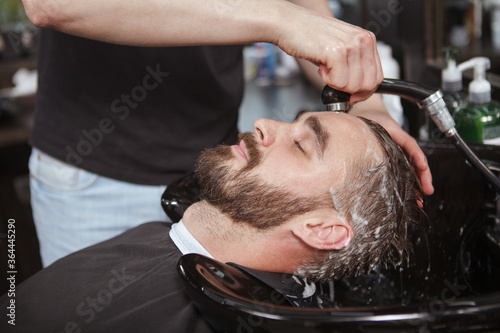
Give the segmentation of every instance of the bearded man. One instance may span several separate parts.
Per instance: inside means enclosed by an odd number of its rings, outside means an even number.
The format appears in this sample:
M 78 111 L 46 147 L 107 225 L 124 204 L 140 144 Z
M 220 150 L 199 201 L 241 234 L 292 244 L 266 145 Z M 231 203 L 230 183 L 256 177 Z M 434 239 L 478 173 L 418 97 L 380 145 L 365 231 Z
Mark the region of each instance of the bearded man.
M 318 113 L 304 112 L 291 124 L 262 119 L 255 121 L 254 134 L 241 134 L 238 145 L 210 148 L 201 155 L 195 169 L 204 199 L 190 206 L 179 223 L 171 224 L 160 222 L 146 223 L 117 237 L 67 256 L 25 281 L 16 292 L 16 326 L 6 326 L 19 332 L 43 331 L 72 332 L 139 332 L 210 332 L 214 331 L 199 314 L 184 290 L 175 266 L 182 254 L 199 253 L 223 262 L 232 262 L 255 270 L 295 274 L 310 280 L 323 280 L 361 274 L 378 266 L 395 265 L 408 260 L 412 247 L 406 230 L 423 222 L 424 214 L 419 204 L 422 194 L 417 177 L 402 151 L 379 125 L 368 120 L 341 113 L 324 112 Z M 5 294 L 0 300 L 0 305 L 7 307 L 10 299 Z

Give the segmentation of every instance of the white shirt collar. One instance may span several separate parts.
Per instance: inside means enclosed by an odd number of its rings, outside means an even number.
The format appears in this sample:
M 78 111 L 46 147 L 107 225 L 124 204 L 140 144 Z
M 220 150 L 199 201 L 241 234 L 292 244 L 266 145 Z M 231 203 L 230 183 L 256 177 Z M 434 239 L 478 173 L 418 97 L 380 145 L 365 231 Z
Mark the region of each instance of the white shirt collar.
M 182 254 L 197 253 L 208 257 L 213 258 L 210 254 L 196 239 L 187 229 L 184 225 L 181 220 L 177 223 L 173 223 L 169 234 L 174 244 L 178 247 Z

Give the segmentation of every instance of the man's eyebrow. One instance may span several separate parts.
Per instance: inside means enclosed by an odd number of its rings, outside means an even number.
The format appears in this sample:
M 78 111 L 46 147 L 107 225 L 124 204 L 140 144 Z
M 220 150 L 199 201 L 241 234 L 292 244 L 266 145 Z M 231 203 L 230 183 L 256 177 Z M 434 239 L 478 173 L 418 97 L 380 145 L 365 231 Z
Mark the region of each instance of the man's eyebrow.
M 316 149 L 319 157 L 323 159 L 324 153 L 326 150 L 329 136 L 327 132 L 324 127 L 316 116 L 310 116 L 305 121 L 308 126 L 313 130 L 316 141 Z
M 329 136 L 327 132 L 324 127 L 316 116 L 309 116 L 305 121 L 306 125 L 311 128 L 314 134 L 316 142 L 316 150 L 319 157 L 323 158 L 327 145 Z M 308 111 L 303 110 L 298 113 L 294 121 L 294 122 L 298 122 Z

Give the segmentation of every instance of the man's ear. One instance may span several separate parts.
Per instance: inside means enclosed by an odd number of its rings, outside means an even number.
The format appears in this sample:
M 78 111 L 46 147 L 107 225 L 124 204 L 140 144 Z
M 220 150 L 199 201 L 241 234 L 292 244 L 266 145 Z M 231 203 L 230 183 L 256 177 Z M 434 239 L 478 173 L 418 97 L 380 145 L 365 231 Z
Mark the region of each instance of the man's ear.
M 333 209 L 321 209 L 305 215 L 299 223 L 295 224 L 292 232 L 304 242 L 314 248 L 322 250 L 338 250 L 347 246 L 351 241 L 353 237 L 353 229 L 350 223 L 344 219 L 338 216 L 338 212 Z

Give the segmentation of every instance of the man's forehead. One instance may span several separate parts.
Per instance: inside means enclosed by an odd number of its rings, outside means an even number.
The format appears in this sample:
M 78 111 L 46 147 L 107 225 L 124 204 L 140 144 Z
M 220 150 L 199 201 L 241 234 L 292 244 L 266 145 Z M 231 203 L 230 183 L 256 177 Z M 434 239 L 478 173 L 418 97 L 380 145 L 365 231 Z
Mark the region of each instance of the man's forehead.
M 358 118 L 356 117 L 348 114 L 344 112 L 326 111 L 315 111 L 303 110 L 298 112 L 293 122 L 297 122 L 303 120 L 304 118 L 306 119 L 311 116 L 325 117 L 326 116 L 346 116 L 347 120 L 349 118 Z
M 306 121 L 306 122 L 311 118 L 316 118 L 323 125 L 326 130 L 329 130 L 335 122 L 340 126 L 352 126 L 362 128 L 367 128 L 363 121 L 356 116 L 350 115 L 344 112 L 324 111 L 300 111 L 295 118 L 294 123 Z
M 294 122 L 307 121 L 312 117 L 317 119 L 323 126 L 328 133 L 335 134 L 333 138 L 336 142 L 339 138 L 342 141 L 348 140 L 343 144 L 352 143 L 356 143 L 354 146 L 349 144 L 350 149 L 358 150 L 356 148 L 373 152 L 380 150 L 376 147 L 380 145 L 379 144 L 377 139 L 371 128 L 359 117 L 347 114 L 343 112 L 334 112 L 330 111 L 318 112 L 304 110 L 298 113 Z

